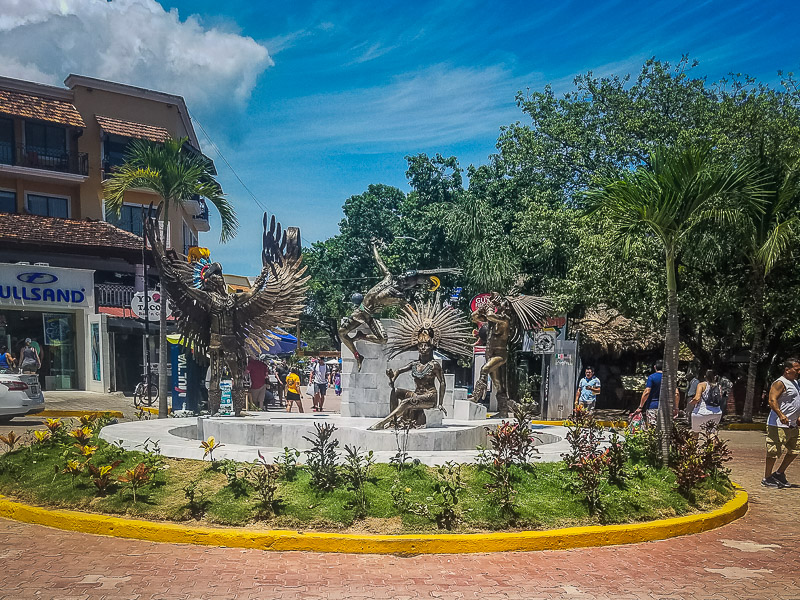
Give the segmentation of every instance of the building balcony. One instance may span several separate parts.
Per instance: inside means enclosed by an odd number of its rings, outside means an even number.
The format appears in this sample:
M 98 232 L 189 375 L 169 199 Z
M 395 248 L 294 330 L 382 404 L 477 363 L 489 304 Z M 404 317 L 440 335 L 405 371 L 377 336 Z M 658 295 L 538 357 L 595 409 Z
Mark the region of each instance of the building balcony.
M 95 285 L 96 306 L 130 308 L 132 300 L 136 290 L 134 286 L 109 283 Z
M 202 203 L 202 211 L 198 214 L 192 217 L 192 222 L 198 231 L 205 232 L 210 230 L 209 216 L 209 212 L 208 207 L 204 201 Z
M 38 147 L 0 143 L 0 170 L 25 175 L 38 176 L 42 178 L 60 178 L 84 180 L 88 175 L 88 153 L 72 153 Z

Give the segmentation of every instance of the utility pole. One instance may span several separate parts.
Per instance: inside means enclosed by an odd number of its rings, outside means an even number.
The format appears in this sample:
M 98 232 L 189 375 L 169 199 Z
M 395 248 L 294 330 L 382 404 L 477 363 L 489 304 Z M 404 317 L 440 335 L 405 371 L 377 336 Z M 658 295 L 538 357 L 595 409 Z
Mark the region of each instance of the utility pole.
M 143 278 L 144 282 L 143 286 L 145 305 L 145 378 L 147 393 L 147 406 L 152 406 L 151 388 L 150 349 L 150 342 L 149 297 L 148 274 L 146 255 L 145 212 L 144 205 L 142 205 L 142 252 Z

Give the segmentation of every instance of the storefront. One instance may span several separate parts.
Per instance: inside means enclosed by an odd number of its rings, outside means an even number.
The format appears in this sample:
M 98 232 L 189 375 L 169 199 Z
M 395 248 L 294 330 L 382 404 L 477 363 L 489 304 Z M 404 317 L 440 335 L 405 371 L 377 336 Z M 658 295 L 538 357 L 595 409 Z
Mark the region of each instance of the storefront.
M 85 389 L 103 390 L 107 365 L 106 334 L 102 315 L 95 315 L 94 286 L 94 270 L 51 267 L 44 264 L 0 263 L 0 344 L 7 346 L 12 355 L 18 358 L 27 337 L 31 339 L 41 358 L 40 379 L 44 390 Z

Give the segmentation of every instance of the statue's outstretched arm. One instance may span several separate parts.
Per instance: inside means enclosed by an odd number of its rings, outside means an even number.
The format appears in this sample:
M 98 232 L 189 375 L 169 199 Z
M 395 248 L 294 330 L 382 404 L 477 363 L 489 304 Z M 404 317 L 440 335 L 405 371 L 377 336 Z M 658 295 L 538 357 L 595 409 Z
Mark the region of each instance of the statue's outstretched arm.
M 372 250 L 373 256 L 379 268 L 384 275 L 385 276 L 390 276 L 391 274 L 380 255 L 378 251 L 376 241 L 372 241 Z

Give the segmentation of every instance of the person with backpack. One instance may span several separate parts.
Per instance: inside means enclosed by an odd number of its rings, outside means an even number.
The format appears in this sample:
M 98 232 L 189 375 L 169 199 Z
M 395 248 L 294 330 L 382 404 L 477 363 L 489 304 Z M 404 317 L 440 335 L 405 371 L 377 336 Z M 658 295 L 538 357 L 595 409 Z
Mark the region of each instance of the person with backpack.
M 691 412 L 690 422 L 692 433 L 700 433 L 707 424 L 713 422 L 716 429 L 722 418 L 722 406 L 724 402 L 724 398 L 716 371 L 710 369 L 706 371 L 704 380 L 697 385 L 694 397 L 688 401 L 687 409 Z

